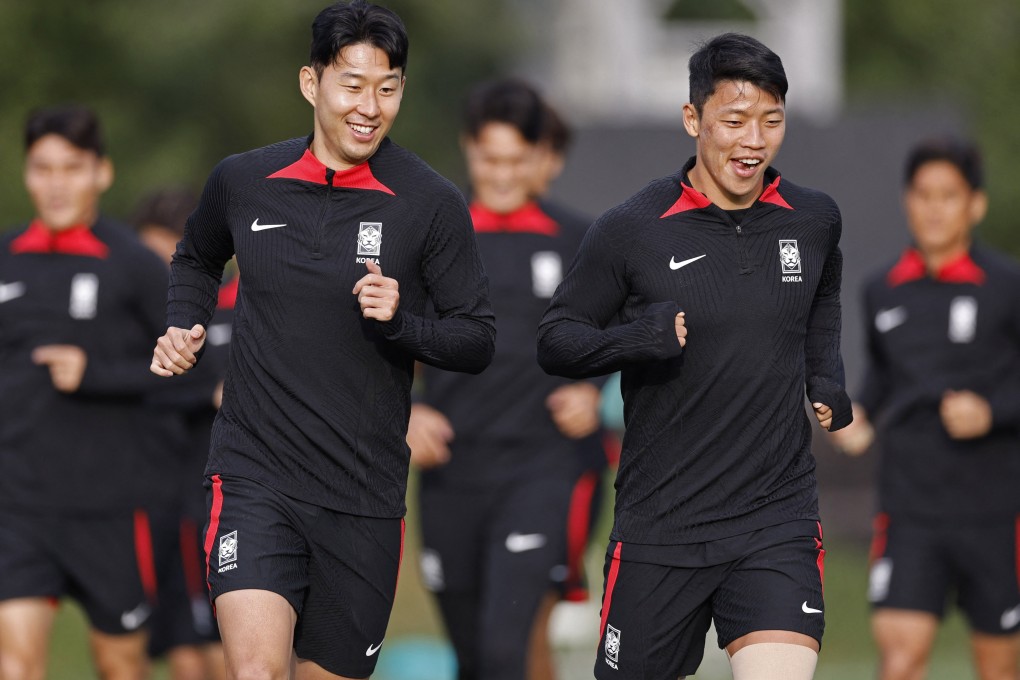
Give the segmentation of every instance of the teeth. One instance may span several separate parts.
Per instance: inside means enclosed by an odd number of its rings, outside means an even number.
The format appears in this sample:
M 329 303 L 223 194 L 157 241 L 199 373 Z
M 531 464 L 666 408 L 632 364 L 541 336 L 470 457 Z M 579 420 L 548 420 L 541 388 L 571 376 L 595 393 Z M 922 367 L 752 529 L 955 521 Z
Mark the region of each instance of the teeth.
M 738 161 L 746 165 L 753 166 L 759 165 L 761 161 L 757 159 L 741 159 Z
M 373 128 L 369 126 L 363 126 L 354 124 L 350 124 L 353 130 L 361 134 L 369 134 L 372 132 Z

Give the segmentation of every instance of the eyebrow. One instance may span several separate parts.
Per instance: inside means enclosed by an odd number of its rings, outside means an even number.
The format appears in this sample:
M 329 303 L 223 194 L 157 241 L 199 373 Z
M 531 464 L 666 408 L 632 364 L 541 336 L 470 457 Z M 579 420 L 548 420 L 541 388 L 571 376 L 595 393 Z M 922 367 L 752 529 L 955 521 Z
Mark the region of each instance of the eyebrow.
M 361 73 L 349 71 L 343 71 L 338 74 L 338 78 L 354 78 L 356 79 L 367 80 L 367 76 Z M 399 71 L 395 70 L 384 76 L 383 79 L 387 80 L 391 79 L 398 80 L 401 78 Z
M 719 114 L 728 115 L 748 115 L 748 111 L 751 107 L 728 106 L 721 109 Z M 781 107 L 774 107 L 761 112 L 761 115 L 768 115 L 785 114 L 785 108 Z

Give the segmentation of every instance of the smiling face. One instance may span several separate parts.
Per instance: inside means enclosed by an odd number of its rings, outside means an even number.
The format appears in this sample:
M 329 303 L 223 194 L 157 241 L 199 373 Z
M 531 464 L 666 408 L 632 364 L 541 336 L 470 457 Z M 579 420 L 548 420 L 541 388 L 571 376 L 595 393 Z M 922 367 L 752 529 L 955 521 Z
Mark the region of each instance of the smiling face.
M 970 246 L 972 229 L 984 218 L 987 207 L 987 200 L 983 190 L 973 189 L 957 166 L 947 160 L 930 161 L 918 167 L 905 191 L 904 202 L 909 228 L 917 246 L 926 258 L 950 258 L 967 250 Z
M 535 174 L 539 172 L 540 153 L 536 145 L 527 141 L 515 126 L 501 122 L 489 122 L 480 129 L 476 138 L 464 137 L 463 143 L 474 199 L 489 210 L 501 214 L 507 214 L 521 208 L 531 200 Z
M 100 196 L 111 186 L 113 175 L 112 166 L 108 159 L 99 157 L 94 151 L 79 148 L 60 135 L 47 134 L 37 140 L 27 151 L 24 176 L 26 187 L 39 219 L 51 230 L 62 230 L 80 224 L 90 225 L 97 219 Z
M 399 110 L 403 90 L 404 78 L 401 69 L 391 67 L 388 57 L 384 51 L 367 43 L 356 43 L 342 49 L 338 60 L 323 69 L 320 77 L 311 66 L 301 68 L 299 79 L 302 93 L 314 108 L 314 138 L 310 149 L 317 159 L 334 170 L 344 170 L 367 161 L 377 150 L 392 126 Z
M 684 125 L 688 133 L 696 139 L 696 165 L 688 175 L 694 187 L 725 211 L 748 208 L 763 191 L 765 171 L 778 153 L 785 135 L 785 106 L 781 101 L 751 83 L 727 80 L 719 82 L 699 114 L 691 103 L 684 105 Z

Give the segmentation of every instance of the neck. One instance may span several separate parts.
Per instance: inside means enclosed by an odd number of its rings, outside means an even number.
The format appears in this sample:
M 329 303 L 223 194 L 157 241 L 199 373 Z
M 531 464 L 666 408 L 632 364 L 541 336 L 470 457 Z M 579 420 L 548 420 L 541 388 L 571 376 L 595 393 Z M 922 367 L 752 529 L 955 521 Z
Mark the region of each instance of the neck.
M 961 257 L 969 251 L 972 242 L 968 240 L 964 242 L 955 244 L 942 249 L 925 251 L 921 250 L 921 254 L 926 266 L 927 271 L 931 274 L 936 274 L 947 264 Z

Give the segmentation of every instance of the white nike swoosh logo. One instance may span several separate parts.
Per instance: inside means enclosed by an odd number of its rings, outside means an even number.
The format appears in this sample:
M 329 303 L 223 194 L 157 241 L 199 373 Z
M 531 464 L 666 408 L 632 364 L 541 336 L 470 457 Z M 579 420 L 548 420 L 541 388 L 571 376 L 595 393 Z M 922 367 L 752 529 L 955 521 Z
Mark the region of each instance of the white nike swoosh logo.
M 24 282 L 11 282 L 9 283 L 0 284 L 0 303 L 8 302 L 24 295 L 26 288 Z
M 908 314 L 905 306 L 898 306 L 892 308 L 879 310 L 875 316 L 874 324 L 876 329 L 881 333 L 886 333 L 903 324 L 907 320 Z
M 809 607 L 805 600 L 802 605 L 802 612 L 809 614 L 817 614 L 822 613 L 822 610 Z
M 151 609 L 147 604 L 143 602 L 134 609 L 130 611 L 123 612 L 120 620 L 122 625 L 126 630 L 131 631 L 138 629 L 148 618 L 151 613 Z
M 669 265 L 672 270 L 677 270 L 691 263 L 701 259 L 707 256 L 707 253 L 699 256 L 688 259 L 680 262 L 676 262 L 674 258 L 671 258 Z
M 513 553 L 519 553 L 540 548 L 546 544 L 546 537 L 541 534 L 521 534 L 514 532 L 507 536 L 505 543 L 507 550 Z
M 1011 609 L 1006 610 L 1003 614 L 1000 621 L 1001 626 L 1004 631 L 1009 631 L 1020 623 L 1020 605 Z
M 380 644 L 374 646 L 372 645 L 369 646 L 365 653 L 366 657 L 372 656 L 381 648 L 382 642 L 378 643 Z
M 253 222 L 251 226 L 251 230 L 256 232 L 263 230 L 277 228 L 287 226 L 286 224 L 259 224 L 257 217 Z

